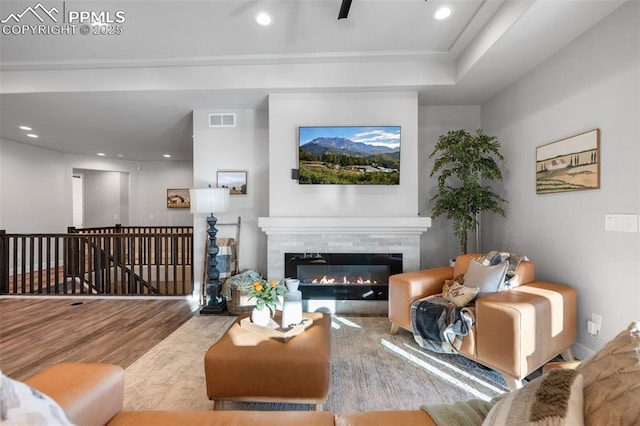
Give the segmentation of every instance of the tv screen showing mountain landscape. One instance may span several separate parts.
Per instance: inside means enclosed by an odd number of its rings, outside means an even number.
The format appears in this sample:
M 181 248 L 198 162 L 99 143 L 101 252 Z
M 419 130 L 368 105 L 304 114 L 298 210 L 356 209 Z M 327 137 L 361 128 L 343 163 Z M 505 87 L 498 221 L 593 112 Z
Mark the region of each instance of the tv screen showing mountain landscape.
M 401 130 L 400 126 L 359 126 L 336 127 L 325 126 L 321 127 L 299 126 L 299 184 L 366 184 L 399 185 L 400 157 L 400 138 Z

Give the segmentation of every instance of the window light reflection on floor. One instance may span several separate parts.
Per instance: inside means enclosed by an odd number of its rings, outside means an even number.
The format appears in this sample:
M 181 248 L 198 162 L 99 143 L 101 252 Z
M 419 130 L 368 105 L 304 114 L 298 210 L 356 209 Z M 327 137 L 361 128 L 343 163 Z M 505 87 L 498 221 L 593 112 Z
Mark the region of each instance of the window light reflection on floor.
M 193 311 L 199 310 L 201 306 L 200 305 L 200 296 L 197 294 L 192 294 L 191 296 L 187 296 L 187 300 L 190 308 Z
M 335 300 L 313 299 L 305 300 L 303 305 L 306 311 L 311 312 L 321 312 L 335 314 L 337 309 L 337 301 Z
M 478 398 L 487 401 L 491 400 L 493 397 L 469 386 L 461 381 L 423 360 L 412 354 L 395 344 L 381 338 L 381 343 L 384 347 L 433 374 L 466 391 Z M 498 392 L 503 393 L 503 390 Z
M 334 320 L 339 322 L 346 326 L 359 329 L 362 328 L 361 326 L 345 318 L 339 317 L 335 315 L 333 315 L 333 318 Z
M 457 373 L 476 383 L 489 389 L 497 394 L 505 393 L 505 390 L 495 386 L 494 385 L 463 370 L 454 365 L 442 360 L 432 356 L 425 352 L 406 344 L 403 345 L 408 349 L 416 352 L 432 361 L 452 370 Z

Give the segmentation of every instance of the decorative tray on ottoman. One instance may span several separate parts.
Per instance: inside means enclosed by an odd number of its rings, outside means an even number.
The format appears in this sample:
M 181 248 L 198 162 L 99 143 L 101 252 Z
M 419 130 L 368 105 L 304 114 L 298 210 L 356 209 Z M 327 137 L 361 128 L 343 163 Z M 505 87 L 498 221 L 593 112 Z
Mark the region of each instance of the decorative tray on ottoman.
M 285 342 L 302 333 L 313 324 L 313 316 L 310 314 L 303 313 L 303 319 L 301 323 L 292 327 L 284 328 L 273 319 L 272 318 L 267 326 L 258 325 L 250 321 L 250 317 L 242 318 L 240 322 L 240 327 L 246 330 L 260 333 L 277 340 Z

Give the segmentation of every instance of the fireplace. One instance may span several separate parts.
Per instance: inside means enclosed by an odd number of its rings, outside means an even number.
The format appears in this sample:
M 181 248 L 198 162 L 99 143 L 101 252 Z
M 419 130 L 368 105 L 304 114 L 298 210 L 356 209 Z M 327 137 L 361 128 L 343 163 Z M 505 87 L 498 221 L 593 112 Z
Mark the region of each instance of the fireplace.
M 388 279 L 390 275 L 403 272 L 402 259 L 402 253 L 284 253 L 285 277 L 296 278 L 300 280 L 300 289 L 303 295 L 303 299 L 344 300 L 388 300 Z
M 297 275 L 297 270 L 293 273 L 285 271 L 285 253 L 305 254 L 341 253 L 393 253 L 392 258 L 399 260 L 398 252 L 402 254 L 401 267 L 389 273 L 420 270 L 421 235 L 431 226 L 431 219 L 427 217 L 260 217 L 257 224 L 267 235 L 267 272 L 269 279 L 280 280 L 288 276 Z M 386 315 L 388 311 L 388 300 L 373 299 L 373 296 L 386 297 L 386 288 L 374 288 L 361 291 L 366 287 L 355 287 L 359 300 L 345 300 L 344 294 L 330 296 L 318 295 L 316 291 L 326 291 L 330 288 L 317 289 L 309 284 L 304 284 L 304 297 L 319 297 L 315 299 L 303 299 L 303 308 L 307 311 L 325 310 L 339 314 L 357 314 Z M 345 290 L 341 285 L 334 285 L 334 289 Z M 374 294 L 366 294 L 370 290 Z M 391 262 L 397 264 L 401 262 Z

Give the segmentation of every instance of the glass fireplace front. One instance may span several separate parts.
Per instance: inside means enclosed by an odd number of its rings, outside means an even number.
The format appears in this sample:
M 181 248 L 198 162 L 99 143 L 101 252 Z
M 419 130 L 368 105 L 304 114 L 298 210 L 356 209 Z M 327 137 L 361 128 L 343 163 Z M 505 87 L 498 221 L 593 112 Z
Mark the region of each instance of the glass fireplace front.
M 388 300 L 388 279 L 390 275 L 402 272 L 402 254 L 392 253 L 285 253 L 285 277 L 300 279 L 300 288 L 304 299 L 364 300 Z

